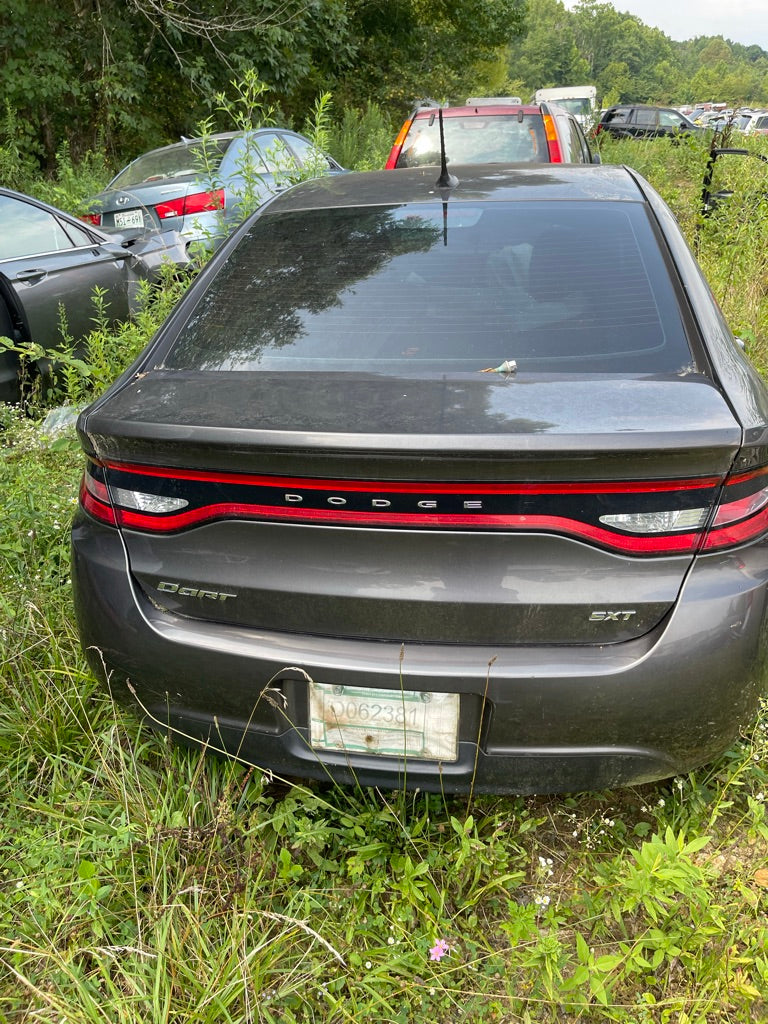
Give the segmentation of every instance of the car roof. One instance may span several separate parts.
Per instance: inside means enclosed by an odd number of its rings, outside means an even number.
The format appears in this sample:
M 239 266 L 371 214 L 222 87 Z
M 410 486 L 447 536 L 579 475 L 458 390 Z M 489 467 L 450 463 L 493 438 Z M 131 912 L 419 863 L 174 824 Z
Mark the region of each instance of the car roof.
M 450 200 L 487 201 L 519 201 L 552 200 L 588 201 L 598 200 L 643 202 L 645 198 L 638 181 L 629 169 L 621 165 L 533 164 L 511 166 L 477 164 L 449 166 L 459 184 L 450 188 L 440 188 L 437 182 L 439 168 L 433 165 L 399 169 L 396 175 L 388 171 L 355 172 L 334 176 L 326 176 L 301 183 L 275 197 L 261 208 L 261 215 L 296 210 L 399 204 Z
M 484 115 L 501 115 L 509 113 L 517 114 L 521 112 L 529 114 L 539 114 L 542 110 L 542 104 L 527 104 L 487 103 L 445 107 L 418 107 L 413 115 L 413 119 L 420 119 L 436 117 L 439 109 L 444 117 L 471 116 L 482 113 Z
M 608 111 L 622 109 L 655 109 L 674 110 L 679 113 L 676 108 L 667 105 L 659 104 L 629 103 L 624 103 L 618 104 L 606 109 Z M 681 115 L 682 116 L 689 116 L 687 115 Z
M 182 149 L 194 144 L 200 144 L 206 141 L 228 141 L 245 135 L 272 134 L 277 133 L 295 135 L 299 134 L 290 129 L 271 127 L 252 128 L 245 131 L 241 130 L 215 133 L 204 139 L 200 137 L 184 137 L 176 142 L 145 151 L 138 155 L 131 163 L 146 156 L 174 149 Z

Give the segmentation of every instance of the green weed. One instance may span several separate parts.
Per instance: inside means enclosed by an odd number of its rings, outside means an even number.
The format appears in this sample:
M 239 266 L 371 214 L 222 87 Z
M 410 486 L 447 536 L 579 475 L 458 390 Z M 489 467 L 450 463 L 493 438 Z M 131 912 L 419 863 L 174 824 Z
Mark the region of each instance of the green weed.
M 663 1024 L 743 1024 L 768 1017 L 768 817 L 768 707 L 763 706 L 753 729 L 713 764 L 668 782 L 619 791 L 532 798 L 458 797 L 283 783 L 253 767 L 185 748 L 127 716 L 91 678 L 75 635 L 68 569 L 67 523 L 82 466 L 71 423 L 56 431 L 14 407 L 0 408 L 0 480 L 4 501 L 0 541 L 0 1020 L 191 1024 L 405 1021 Z M 760 355 L 765 337 L 765 217 L 759 176 L 704 224 L 697 206 L 706 153 L 693 147 L 661 143 L 603 145 L 603 157 L 636 163 L 673 205 L 728 314 Z M 183 284 L 155 293 L 135 322 L 115 330 L 99 321 L 83 358 L 89 372 L 63 376 L 56 401 L 87 397 L 122 370 L 144 345 Z

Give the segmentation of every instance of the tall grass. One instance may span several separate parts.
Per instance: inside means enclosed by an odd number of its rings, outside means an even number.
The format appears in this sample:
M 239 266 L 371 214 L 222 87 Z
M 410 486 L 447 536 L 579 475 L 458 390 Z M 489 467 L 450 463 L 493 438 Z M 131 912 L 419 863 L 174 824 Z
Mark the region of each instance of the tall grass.
M 667 140 L 605 140 L 600 148 L 604 162 L 626 164 L 637 170 L 653 184 L 675 213 L 735 334 L 745 340 L 748 353 L 762 371 L 768 370 L 768 164 L 756 156 L 768 157 L 768 140 L 728 136 L 717 138 L 716 143 L 719 147 L 746 148 L 752 156 L 723 156 L 716 160 L 712 191 L 724 189 L 734 192 L 731 198 L 721 202 L 710 216 L 702 217 L 701 195 L 710 142 L 684 138 L 676 145 Z
M 37 419 L 5 406 L 0 412 L 0 566 L 0 1022 L 188 1024 L 343 1022 L 623 1022 L 629 1024 L 740 1024 L 768 1019 L 768 820 L 768 711 L 718 762 L 682 778 L 633 789 L 559 797 L 450 799 L 424 794 L 288 784 L 250 767 L 179 747 L 171 736 L 148 732 L 94 684 L 77 643 L 68 574 L 67 519 L 76 497 L 81 465 L 71 427 L 54 434 Z M 755 181 L 755 205 L 739 212 L 739 194 L 716 219 L 701 224 L 696 207 L 704 156 L 688 148 L 628 143 L 604 148 L 604 158 L 636 163 L 673 204 L 713 281 L 715 293 L 760 354 L 765 334 L 765 211 Z M 96 388 L 128 362 L 162 315 L 162 303 L 143 320 L 113 335 L 100 326 L 91 350 Z

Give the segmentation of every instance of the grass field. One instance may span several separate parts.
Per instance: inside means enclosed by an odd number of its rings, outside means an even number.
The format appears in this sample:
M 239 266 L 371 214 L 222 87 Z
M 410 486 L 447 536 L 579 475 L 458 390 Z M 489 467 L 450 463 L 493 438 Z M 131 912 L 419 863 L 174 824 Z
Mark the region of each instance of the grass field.
M 719 762 L 663 784 L 565 797 L 448 799 L 422 793 L 288 786 L 250 766 L 190 751 L 127 717 L 93 681 L 79 649 L 73 621 L 68 570 L 68 528 L 82 465 L 71 427 L 54 435 L 36 418 L 0 408 L 0 800 L 0 1018 L 1 1022 L 201 1024 L 276 1022 L 625 1022 L 629 1024 L 743 1024 L 768 1020 L 768 708 Z M 736 181 L 737 195 L 704 224 L 697 213 L 704 154 L 692 146 L 606 144 L 603 159 L 636 165 L 670 202 L 694 245 L 725 313 L 761 369 L 768 368 L 768 219 L 763 165 L 745 160 L 721 172 Z M 173 294 L 122 333 L 94 339 L 94 378 L 70 381 L 59 401 L 84 398 L 148 339 Z

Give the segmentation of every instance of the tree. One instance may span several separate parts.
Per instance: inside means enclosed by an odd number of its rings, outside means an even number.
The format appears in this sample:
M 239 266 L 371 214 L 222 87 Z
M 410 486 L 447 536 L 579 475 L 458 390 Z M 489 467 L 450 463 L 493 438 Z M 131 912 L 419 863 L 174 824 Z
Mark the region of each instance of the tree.
M 560 0 L 530 0 L 526 32 L 523 38 L 512 43 L 510 50 L 510 75 L 521 79 L 527 83 L 527 92 L 533 92 L 537 88 L 544 88 L 592 81 L 591 68 L 580 52 L 575 39 L 573 19 Z
M 210 0 L 198 7 L 169 0 L 59 0 L 0 0 L 0 88 L 7 103 L 26 127 L 21 144 L 47 167 L 54 163 L 61 141 L 67 139 L 75 159 L 91 147 L 105 148 L 118 161 L 147 148 L 193 132 L 198 121 L 211 114 L 212 97 L 251 69 L 266 83 L 285 120 L 302 122 L 316 95 L 331 89 L 339 94 L 338 106 L 372 100 L 402 106 L 428 91 L 443 97 L 476 88 L 478 74 L 491 73 L 501 50 L 521 27 L 524 0 Z

